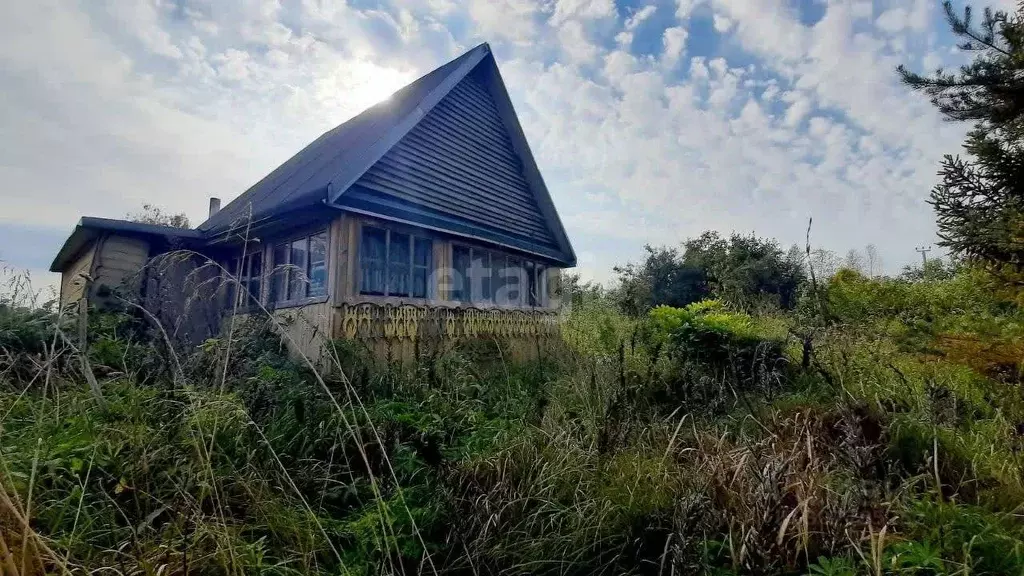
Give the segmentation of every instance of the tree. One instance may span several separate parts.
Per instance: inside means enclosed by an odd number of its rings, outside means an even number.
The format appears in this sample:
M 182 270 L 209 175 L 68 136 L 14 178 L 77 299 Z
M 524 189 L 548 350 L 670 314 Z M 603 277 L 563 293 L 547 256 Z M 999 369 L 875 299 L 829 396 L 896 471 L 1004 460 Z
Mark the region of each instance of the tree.
M 794 307 L 804 278 L 804 267 L 799 251 L 784 252 L 774 240 L 734 234 L 727 239 L 709 231 L 684 242 L 682 251 L 674 248 L 646 246 L 647 255 L 643 262 L 614 268 L 619 276 L 618 300 L 621 308 L 629 314 L 640 314 L 655 306 L 663 304 L 678 307 L 712 297 L 722 299 L 735 306 L 750 309 L 768 305 L 787 309 Z
M 820 282 L 826 281 L 842 268 L 842 261 L 835 252 L 821 248 L 811 250 L 810 254 L 809 265 L 813 266 L 815 274 Z
M 856 271 L 862 275 L 866 273 L 865 257 L 859 253 L 856 249 L 850 249 L 847 253 L 842 265 L 845 268 Z
M 875 244 L 868 244 L 865 248 L 865 253 L 867 261 L 867 272 L 869 277 L 874 277 L 879 274 L 881 274 L 882 266 L 882 259 Z
M 709 297 L 710 293 L 706 271 L 693 263 L 686 263 L 677 249 L 645 245 L 646 257 L 640 265 L 631 263 L 613 268 L 619 277 L 619 287 L 617 291 L 619 303 L 624 312 L 635 315 L 642 314 L 651 307 L 663 304 L 679 307 Z
M 568 298 L 568 301 L 574 306 L 578 306 L 587 301 L 597 300 L 605 297 L 606 292 L 604 288 L 600 283 L 593 281 L 582 281 L 580 274 L 576 273 L 566 272 L 561 276 L 562 294 L 562 298 Z
M 939 173 L 940 181 L 931 192 L 930 202 L 937 215 L 940 244 L 950 249 L 952 254 L 984 265 L 989 269 L 1018 279 L 1013 283 L 1022 284 L 1021 274 L 1024 270 L 1024 113 L 1024 21 L 1020 12 L 1014 15 L 986 9 L 980 26 L 974 26 L 972 9 L 967 6 L 959 16 L 949 0 L 943 4 L 951 31 L 962 40 L 959 48 L 973 55 L 973 61 L 952 74 L 939 70 L 927 77 L 900 66 L 897 70 L 906 86 L 929 95 L 931 101 L 948 120 L 974 123 L 963 145 L 969 158 L 945 155 Z
M 928 280 L 934 281 L 941 280 L 948 280 L 954 277 L 961 268 L 959 263 L 955 259 L 930 258 L 920 266 L 916 265 L 908 265 L 903 268 L 898 279 L 914 282 Z
M 142 211 L 134 213 L 130 213 L 126 215 L 127 219 L 134 222 L 180 228 L 192 228 L 188 218 L 184 213 L 172 214 L 166 213 L 160 208 L 148 203 L 143 205 Z

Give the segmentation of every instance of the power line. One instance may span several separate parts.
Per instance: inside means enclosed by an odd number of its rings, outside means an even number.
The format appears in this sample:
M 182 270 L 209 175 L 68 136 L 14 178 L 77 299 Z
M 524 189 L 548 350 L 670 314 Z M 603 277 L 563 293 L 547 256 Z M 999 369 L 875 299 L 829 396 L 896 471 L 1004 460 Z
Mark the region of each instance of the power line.
M 915 247 L 915 251 L 919 252 L 922 257 L 923 266 L 927 266 L 927 253 L 932 250 L 931 246 L 922 246 L 918 247 Z

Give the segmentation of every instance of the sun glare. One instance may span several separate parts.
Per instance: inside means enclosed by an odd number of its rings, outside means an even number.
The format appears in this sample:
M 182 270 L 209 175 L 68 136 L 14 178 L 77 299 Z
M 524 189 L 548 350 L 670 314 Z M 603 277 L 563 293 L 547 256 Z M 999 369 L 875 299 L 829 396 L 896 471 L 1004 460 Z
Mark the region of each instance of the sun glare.
M 357 61 L 346 66 L 346 80 L 341 97 L 345 100 L 345 107 L 357 112 L 370 107 L 389 98 L 396 91 L 415 79 L 411 73 L 403 72 L 364 61 Z

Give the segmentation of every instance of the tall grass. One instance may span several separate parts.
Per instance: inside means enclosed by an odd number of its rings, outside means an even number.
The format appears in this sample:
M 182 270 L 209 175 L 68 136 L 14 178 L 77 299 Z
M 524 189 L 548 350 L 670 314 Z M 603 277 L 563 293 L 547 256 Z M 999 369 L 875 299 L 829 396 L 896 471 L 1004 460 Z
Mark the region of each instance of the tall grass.
M 668 315 L 677 320 L 625 317 L 602 298 L 580 302 L 564 320 L 564 353 L 539 363 L 511 364 L 485 344 L 469 342 L 411 365 L 383 365 L 349 342 L 324 342 L 329 370 L 288 352 L 273 313 L 251 314 L 200 347 L 184 351 L 152 316 L 129 304 L 116 313 L 89 311 L 85 342 L 77 336 L 77 317 L 6 292 L 0 303 L 0 573 L 241 574 L 1011 574 L 1024 572 L 1024 528 L 1017 519 L 1024 494 L 1021 449 L 1024 408 L 1012 371 L 991 371 L 948 343 L 949 334 L 1014 350 L 1017 308 L 993 301 L 979 321 L 977 279 L 961 278 L 896 288 L 878 280 L 842 278 L 827 289 L 836 324 L 815 334 L 813 363 L 800 362 L 800 316 L 751 317 L 708 304 Z M 86 386 L 85 368 L 98 380 L 103 402 Z

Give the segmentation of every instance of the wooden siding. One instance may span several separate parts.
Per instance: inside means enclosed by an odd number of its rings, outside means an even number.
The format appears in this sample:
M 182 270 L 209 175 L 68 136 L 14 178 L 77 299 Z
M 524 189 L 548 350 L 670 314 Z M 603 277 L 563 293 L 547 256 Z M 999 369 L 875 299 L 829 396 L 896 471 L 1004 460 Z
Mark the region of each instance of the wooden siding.
M 61 307 L 78 301 L 84 295 L 85 279 L 81 275 L 91 275 L 94 258 L 96 251 L 96 246 L 94 242 L 88 246 L 74 261 L 70 267 L 62 272 L 61 282 L 60 301 Z
M 457 85 L 427 116 L 364 175 L 357 184 L 428 211 L 449 216 L 553 249 L 557 244 L 545 218 L 523 175 L 521 161 L 516 154 L 495 104 L 484 85 L 472 75 Z
M 301 356 L 306 356 L 317 368 L 327 368 L 326 363 L 325 347 L 332 335 L 334 310 L 330 302 L 321 303 L 276 310 L 272 312 L 275 321 L 275 325 L 292 355 L 301 360 Z
M 149 259 L 149 243 L 143 240 L 129 237 L 110 234 L 99 239 L 97 252 L 93 267 L 93 275 L 95 290 L 110 289 L 129 289 L 136 292 L 140 283 L 134 282 L 134 286 L 127 286 L 139 278 L 142 271 Z

